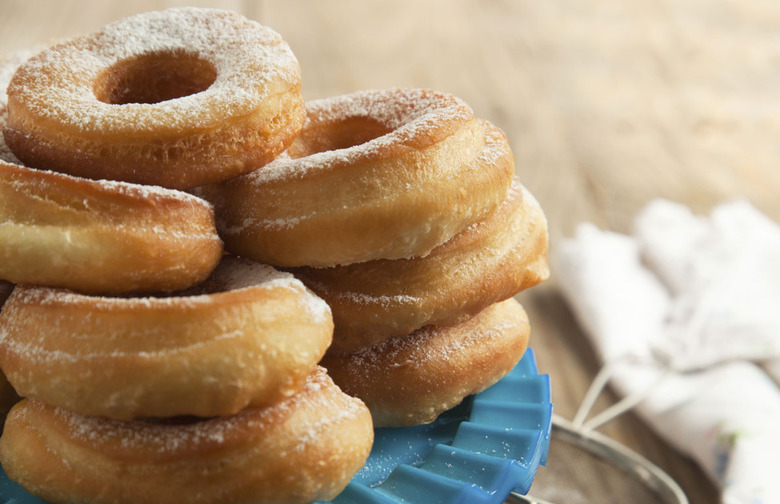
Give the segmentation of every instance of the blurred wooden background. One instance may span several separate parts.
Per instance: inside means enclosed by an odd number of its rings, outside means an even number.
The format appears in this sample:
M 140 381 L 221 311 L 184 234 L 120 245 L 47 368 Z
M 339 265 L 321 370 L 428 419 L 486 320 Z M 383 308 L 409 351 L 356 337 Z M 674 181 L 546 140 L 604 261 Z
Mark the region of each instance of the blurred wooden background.
M 775 220 L 780 220 L 780 12 L 776 0 L 482 0 L 406 0 L 387 2 L 354 0 L 166 1 L 0 0 L 0 54 L 94 30 L 109 21 L 137 12 L 177 5 L 216 6 L 236 10 L 277 30 L 288 41 L 301 63 L 305 98 L 317 98 L 368 88 L 399 86 L 430 87 L 454 93 L 469 102 L 479 116 L 491 120 L 509 134 L 521 180 L 539 199 L 550 221 L 551 248 L 584 220 L 618 231 L 629 231 L 634 214 L 653 198 L 662 197 L 689 204 L 697 212 L 730 198 L 746 197 Z M 556 288 L 555 271 L 550 282 L 521 295 L 533 323 L 532 343 L 542 372 L 551 374 L 556 412 L 570 419 L 599 365 Z M 674 452 L 630 414 L 605 427 L 602 431 L 634 448 L 669 472 L 684 488 L 693 504 L 717 502 L 715 489 L 692 462 Z M 615 399 L 607 395 L 599 409 Z

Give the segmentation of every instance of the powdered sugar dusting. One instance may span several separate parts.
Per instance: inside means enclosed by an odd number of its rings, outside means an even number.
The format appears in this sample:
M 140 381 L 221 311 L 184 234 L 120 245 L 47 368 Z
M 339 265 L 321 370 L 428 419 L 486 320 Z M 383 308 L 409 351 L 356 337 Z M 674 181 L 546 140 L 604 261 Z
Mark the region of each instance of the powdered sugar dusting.
M 254 227 L 260 227 L 265 229 L 280 230 L 284 230 L 291 229 L 300 224 L 301 222 L 311 218 L 314 213 L 310 215 L 294 216 L 284 218 L 260 219 L 245 218 L 239 225 L 230 226 L 225 224 L 223 228 L 225 233 L 232 235 L 237 235 L 241 233 L 245 230 Z
M 489 307 L 471 319 L 457 326 L 449 327 L 427 326 L 408 335 L 394 338 L 374 346 L 361 349 L 347 357 L 347 365 L 353 373 L 363 374 L 370 370 L 387 366 L 410 364 L 416 368 L 424 370 L 430 367 L 432 362 L 448 361 L 454 354 L 460 357 L 468 356 L 471 348 L 475 345 L 483 346 L 506 337 L 506 335 L 519 329 L 518 308 L 513 305 L 518 303 L 512 298 Z M 512 308 L 508 308 L 507 304 L 513 304 Z
M 15 184 L 14 180 L 23 180 L 21 187 L 26 184 L 37 184 L 41 187 L 60 183 L 67 184 L 71 189 L 82 188 L 86 190 L 85 198 L 105 197 L 110 198 L 114 195 L 126 196 L 140 200 L 177 201 L 190 205 L 207 209 L 212 209 L 212 204 L 203 199 L 196 196 L 182 191 L 151 185 L 143 185 L 118 181 L 86 179 L 52 171 L 32 168 L 24 166 L 17 159 L 16 163 L 11 159 L 5 159 L 0 152 L 0 177 L 3 183 Z M 1 144 L 0 151 L 1 151 L 5 144 Z
M 228 11 L 185 7 L 142 13 L 108 25 L 100 32 L 57 45 L 37 55 L 21 67 L 22 77 L 12 79 L 10 89 L 30 111 L 41 117 L 47 117 L 85 132 L 95 131 L 107 134 L 134 131 L 155 131 L 161 128 L 208 127 L 221 123 L 225 117 L 250 113 L 279 89 L 274 88 L 274 82 L 290 83 L 299 81 L 298 63 L 289 47 L 273 30 Z M 217 71 L 216 81 L 207 89 L 198 93 L 153 104 L 138 104 L 114 105 L 97 101 L 93 84 L 102 72 L 120 62 L 140 56 L 161 53 L 172 54 L 188 54 L 209 62 Z
M 335 292 L 331 293 L 331 297 L 338 299 L 347 299 L 353 303 L 365 306 L 380 306 L 384 307 L 413 306 L 419 305 L 422 301 L 420 297 L 405 295 L 371 295 L 366 293 L 346 291 L 347 292 Z
M 177 358 L 177 354 L 183 354 L 195 351 L 198 348 L 213 344 L 215 342 L 241 338 L 245 334 L 240 331 L 231 331 L 212 336 L 207 340 L 193 342 L 188 344 L 143 351 L 134 350 L 132 351 L 116 350 L 108 352 L 86 352 L 81 349 L 71 352 L 46 348 L 37 341 L 31 339 L 9 338 L 6 330 L 0 329 L 0 343 L 9 355 L 24 356 L 24 361 L 38 365 L 56 363 L 67 363 L 72 364 L 93 361 L 100 361 L 105 362 L 107 358 L 119 360 L 128 357 L 153 360 L 158 357 L 162 356 L 173 359 Z
M 33 286 L 18 287 L 13 295 L 13 302 L 27 305 L 50 306 L 66 306 L 70 305 L 79 306 L 89 305 L 91 309 L 104 311 L 115 309 L 119 306 L 134 309 L 151 308 L 177 304 L 184 306 L 195 306 L 199 303 L 208 302 L 207 296 L 169 297 L 118 297 L 92 296 L 62 289 Z
M 193 294 L 215 292 L 240 290 L 252 287 L 260 287 L 271 288 L 279 286 L 287 286 L 299 282 L 289 273 L 280 271 L 270 266 L 249 260 L 231 256 L 225 256 L 210 277 L 202 284 L 188 291 Z
M 123 451 L 146 450 L 158 455 L 181 456 L 216 447 L 235 445 L 240 441 L 252 443 L 251 437 L 262 437 L 274 432 L 273 424 L 283 422 L 285 418 L 299 410 L 317 411 L 307 424 L 307 430 L 298 434 L 292 441 L 291 451 L 301 450 L 317 441 L 330 426 L 344 420 L 357 416 L 363 408 L 362 403 L 341 393 L 334 394 L 334 385 L 322 368 L 318 368 L 307 380 L 303 388 L 298 394 L 266 408 L 245 410 L 235 415 L 215 418 L 180 424 L 145 421 L 122 421 L 81 415 L 58 408 L 54 410 L 55 419 L 64 423 L 71 438 L 102 451 L 112 445 Z M 248 432 L 249 439 L 242 436 Z
M 19 65 L 34 53 L 31 51 L 20 51 L 0 59 L 0 160 L 5 161 L 12 164 L 21 165 L 20 161 L 10 150 L 6 144 L 2 132 L 7 124 L 8 113 L 7 112 L 7 102 L 8 98 L 6 90 L 12 77 Z
M 306 288 L 302 282 L 289 273 L 280 271 L 270 266 L 245 259 L 228 256 L 223 259 L 213 274 L 201 285 L 191 291 L 195 293 L 204 291 L 208 292 L 231 291 L 250 288 L 283 288 L 295 291 L 300 302 L 300 306 L 316 323 L 321 323 L 331 318 L 331 311 L 329 306 L 320 298 Z
M 473 119 L 473 112 L 467 104 L 457 97 L 438 91 L 411 88 L 407 89 L 366 90 L 307 102 L 307 121 L 303 128 L 337 128 L 342 121 L 359 118 L 370 119 L 382 124 L 389 132 L 359 145 L 315 153 L 304 158 L 293 159 L 287 154 L 283 154 L 266 166 L 247 175 L 246 179 L 256 184 L 262 184 L 277 180 L 299 179 L 307 175 L 311 170 L 324 169 L 336 165 L 353 164 L 375 155 L 389 146 L 410 143 L 447 124 L 466 122 Z
M 145 185 L 109 180 L 99 180 L 81 179 L 87 181 L 84 183 L 91 183 L 107 191 L 115 192 L 119 194 L 135 196 L 145 200 L 157 198 L 170 199 L 175 199 L 202 206 L 212 206 L 207 201 L 190 194 L 182 191 L 151 185 Z M 65 177 L 68 175 L 61 174 L 56 174 Z
M 46 174 L 45 177 L 51 181 L 61 180 L 76 181 L 81 185 L 92 186 L 104 191 L 146 199 L 173 199 L 204 207 L 211 207 L 211 204 L 202 199 L 181 191 L 155 186 L 105 180 L 88 180 L 46 170 L 34 170 L 28 167 L 18 168 L 29 173 Z M 22 163 L 11 151 L 5 142 L 2 131 L 7 124 L 8 118 L 7 102 L 8 98 L 6 90 L 12 77 L 20 65 L 37 53 L 33 50 L 26 50 L 13 53 L 0 61 L 0 162 L 4 162 L 15 166 L 22 167 Z
M 487 121 L 483 120 L 482 122 L 485 132 L 485 146 L 478 156 L 478 163 L 474 166 L 491 166 L 497 163 L 502 159 L 506 159 L 511 160 L 512 166 L 514 162 L 512 153 L 509 144 L 505 135 L 501 130 Z
M 176 306 L 193 309 L 214 302 L 214 297 L 224 293 L 247 289 L 274 289 L 279 288 L 293 290 L 300 301 L 300 308 L 317 323 L 331 318 L 330 308 L 325 302 L 310 291 L 297 279 L 289 273 L 279 271 L 269 266 L 236 257 L 226 256 L 207 280 L 197 286 L 170 296 L 121 297 L 92 296 L 66 290 L 32 286 L 19 287 L 13 295 L 15 303 L 32 305 L 81 306 L 89 306 L 92 311 L 108 311 L 116 309 L 133 310 L 153 310 Z
M 396 132 L 401 142 L 417 135 L 419 130 L 432 130 L 443 122 L 447 122 L 454 119 L 469 120 L 474 116 L 469 106 L 457 97 L 441 92 L 427 89 L 411 88 L 397 88 L 384 90 L 364 90 L 345 95 L 330 97 L 307 103 L 308 120 L 315 124 L 332 124 L 347 118 L 370 118 L 381 123 L 389 130 Z
M 8 55 L 4 55 L 0 60 L 0 108 L 4 108 L 7 104 L 8 96 L 6 91 L 13 75 L 21 64 L 36 53 L 32 50 L 23 50 Z

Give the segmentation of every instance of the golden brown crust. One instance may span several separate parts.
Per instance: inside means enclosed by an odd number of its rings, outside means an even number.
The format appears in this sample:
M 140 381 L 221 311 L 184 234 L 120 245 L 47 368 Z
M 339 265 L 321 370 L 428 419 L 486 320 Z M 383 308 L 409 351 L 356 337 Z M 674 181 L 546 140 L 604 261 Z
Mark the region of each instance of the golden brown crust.
M 492 304 L 510 297 L 545 280 L 549 275 L 547 260 L 548 238 L 545 216 L 533 196 L 515 180 L 508 198 L 485 220 L 468 228 L 424 257 L 398 260 L 381 260 L 330 268 L 298 268 L 290 271 L 331 305 L 335 326 L 333 342 L 328 352 L 334 354 L 353 352 L 361 348 L 378 344 L 390 338 L 407 334 L 427 325 L 447 326 L 456 324 L 474 315 Z
M 27 165 L 94 179 L 109 179 L 183 189 L 224 180 L 260 167 L 284 150 L 301 130 L 305 116 L 298 63 L 288 46 L 276 32 L 231 12 L 213 9 L 182 8 L 138 14 L 110 24 L 100 31 L 49 47 L 19 66 L 8 88 L 8 123 L 3 135 L 11 151 Z
M 182 192 L 129 184 L 87 180 L 56 173 L 32 169 L 0 161 L 0 277 L 15 283 L 53 286 L 91 293 L 116 293 L 146 291 L 172 291 L 186 288 L 205 279 L 217 264 L 222 254 L 222 243 L 216 232 L 212 207 L 204 201 Z
M 246 260 L 226 258 L 207 282 L 194 291 L 161 298 L 113 298 L 79 295 L 64 290 L 18 286 L 0 314 L 0 365 L 19 394 L 85 414 L 117 418 L 164 417 L 183 415 L 211 416 L 235 413 L 249 405 L 266 405 L 296 393 L 330 344 L 333 326 L 329 307 L 290 275 Z
M 475 118 L 471 109 L 459 99 L 442 92 L 414 89 L 370 90 L 307 103 L 308 118 L 303 132 L 284 154 L 263 168 L 221 184 L 199 188 L 196 193 L 212 201 L 216 207 L 218 227 L 229 251 L 277 266 L 304 266 L 323 267 L 385 258 L 394 259 L 424 255 L 471 224 L 484 218 L 505 199 L 514 173 L 514 161 L 505 136 L 497 127 Z
M 31 400 L 24 400 L 11 411 L 0 444 L 0 459 L 7 474 L 32 493 L 53 504 L 83 502 L 96 504 L 181 503 L 237 504 L 262 502 L 305 503 L 334 498 L 363 465 L 371 448 L 373 433 L 369 411 L 361 402 L 342 393 L 320 367 L 307 379 L 301 392 L 268 408 L 244 410 L 236 415 L 183 424 L 135 421 L 127 422 L 78 415 Z
M 518 302 L 512 298 L 489 307 L 467 321 L 452 327 L 427 327 L 409 335 L 392 339 L 374 347 L 367 348 L 345 356 L 326 356 L 322 362 L 335 382 L 347 393 L 364 401 L 371 411 L 375 427 L 409 426 L 432 422 L 438 415 L 460 403 L 466 396 L 482 391 L 504 376 L 519 362 L 527 347 L 530 330 L 527 316 Z

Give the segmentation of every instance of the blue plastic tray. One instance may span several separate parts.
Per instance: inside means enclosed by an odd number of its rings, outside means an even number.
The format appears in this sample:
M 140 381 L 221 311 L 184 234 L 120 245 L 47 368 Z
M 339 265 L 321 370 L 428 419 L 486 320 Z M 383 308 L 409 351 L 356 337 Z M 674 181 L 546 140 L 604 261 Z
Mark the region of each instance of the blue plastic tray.
M 529 349 L 521 361 L 506 377 L 484 392 L 468 398 L 459 406 L 439 417 L 434 423 L 425 426 L 376 430 L 374 448 L 365 466 L 332 504 L 502 504 L 513 490 L 524 495 L 529 489 L 539 465 L 545 465 L 549 446 L 552 412 L 549 377 L 538 373 L 533 352 Z M 2 504 L 47 504 L 11 481 L 0 470 L 0 496 Z
M 376 429 L 374 446 L 365 466 L 332 504 L 502 504 L 512 491 L 524 494 L 528 492 L 539 465 L 545 465 L 549 446 L 552 412 L 549 377 L 538 373 L 533 352 L 529 349 L 521 361 L 506 377 L 484 392 L 468 398 L 457 407 L 441 416 L 432 424 L 415 427 L 384 429 Z

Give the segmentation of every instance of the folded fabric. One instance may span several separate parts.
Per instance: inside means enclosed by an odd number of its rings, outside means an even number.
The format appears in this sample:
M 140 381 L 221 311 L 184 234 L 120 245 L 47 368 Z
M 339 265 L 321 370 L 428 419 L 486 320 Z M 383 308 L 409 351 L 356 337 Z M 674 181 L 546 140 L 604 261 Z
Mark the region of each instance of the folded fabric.
M 666 329 L 664 347 L 671 350 L 670 357 L 677 369 L 694 369 L 729 360 L 742 359 L 761 361 L 780 358 L 780 228 L 746 201 L 735 202 L 716 207 L 709 218 L 695 216 L 687 207 L 657 200 L 636 219 L 635 235 L 642 256 L 651 271 L 665 284 L 673 298 Z
M 635 232 L 629 235 L 600 230 L 590 224 L 582 224 L 573 238 L 565 239 L 552 249 L 553 275 L 602 361 L 613 366 L 612 386 L 624 396 L 647 396 L 637 407 L 638 414 L 673 446 L 694 458 L 722 489 L 722 502 L 729 504 L 780 504 L 780 432 L 777 428 L 780 410 L 780 228 L 747 202 L 739 201 L 718 206 L 708 217 L 694 215 L 687 207 L 662 200 L 651 203 L 636 219 Z

